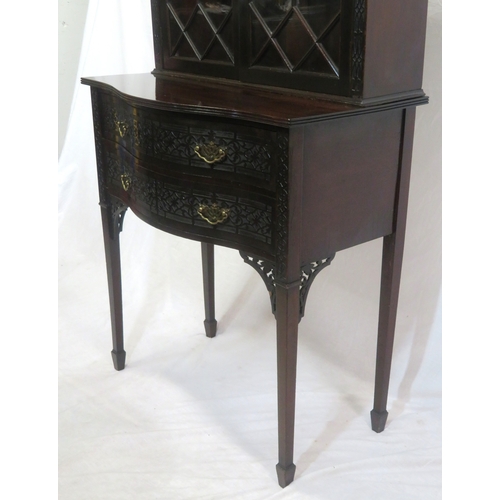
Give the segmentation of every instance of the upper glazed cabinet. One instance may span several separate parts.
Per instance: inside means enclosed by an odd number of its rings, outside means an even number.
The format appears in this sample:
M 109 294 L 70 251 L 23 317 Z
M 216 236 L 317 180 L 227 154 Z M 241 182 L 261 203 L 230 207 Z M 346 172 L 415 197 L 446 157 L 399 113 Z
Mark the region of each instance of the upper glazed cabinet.
M 242 82 L 331 94 L 343 100 L 367 104 L 421 96 L 427 0 L 151 0 L 152 9 L 156 75 L 177 72 L 209 77 L 219 77 Z

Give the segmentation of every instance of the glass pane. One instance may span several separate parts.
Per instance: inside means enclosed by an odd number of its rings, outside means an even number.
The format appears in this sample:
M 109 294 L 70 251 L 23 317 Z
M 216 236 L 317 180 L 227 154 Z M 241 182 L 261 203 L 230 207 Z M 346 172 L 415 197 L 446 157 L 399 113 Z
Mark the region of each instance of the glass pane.
M 282 29 L 276 39 L 294 68 L 310 50 L 314 45 L 314 40 L 300 18 L 294 13 L 288 20 L 286 26 Z
M 205 11 L 212 21 L 217 29 L 219 28 L 226 18 L 228 13 L 231 11 L 231 6 L 232 0 L 226 0 L 214 1 L 206 0 L 198 2 L 203 6 Z
M 252 63 L 257 63 L 259 58 L 259 54 L 265 46 L 268 41 L 269 43 L 269 37 L 263 25 L 257 19 L 253 18 L 251 25 L 251 41 L 252 39 L 251 47 Z
M 210 25 L 205 17 L 202 12 L 198 11 L 194 17 L 192 21 L 186 31 L 193 42 L 198 51 L 202 56 L 206 51 L 210 43 L 214 37 L 214 33 Z
M 317 73 L 324 73 L 333 75 L 335 74 L 334 70 L 331 65 L 331 64 L 317 46 L 316 46 L 300 68 L 301 71 L 307 71 Z
M 172 49 L 176 46 L 180 39 L 182 35 L 182 31 L 177 21 L 171 16 L 169 16 L 169 29 L 170 41 L 170 45 Z
M 222 62 L 228 62 L 228 63 L 232 62 L 228 54 L 218 39 L 215 39 L 212 45 L 206 54 L 205 57 L 206 60 L 210 60 Z
M 298 9 L 303 16 L 314 33 L 318 38 L 324 30 L 340 11 L 340 0 L 297 0 L 296 4 Z
M 198 0 L 168 0 L 167 4 L 172 12 L 173 11 L 178 16 L 184 27 L 192 14 L 198 3 Z
M 169 45 L 172 49 L 172 56 L 177 56 L 190 58 L 203 59 L 207 58 L 214 61 L 229 62 L 234 61 L 233 42 L 232 0 L 166 0 L 169 31 Z
M 286 66 L 290 72 L 303 71 L 329 74 L 333 76 L 337 73 L 340 45 L 340 18 L 341 0 L 250 0 L 249 4 L 251 15 L 251 45 L 252 65 L 269 67 L 274 65 L 277 69 Z M 274 44 L 278 44 L 273 49 L 269 48 Z
M 196 58 L 197 60 L 197 57 L 191 46 L 188 41 L 184 36 L 181 40 L 177 50 L 173 55 L 185 58 Z
M 271 68 L 277 68 L 285 70 L 287 69 L 287 65 L 286 65 L 284 60 L 277 50 L 273 44 L 270 44 L 259 59 L 257 64 L 260 66 L 263 66 Z
M 261 18 L 265 25 L 273 32 L 279 24 L 285 17 L 288 12 L 292 7 L 292 0 L 252 0 L 250 5 L 256 16 Z
M 199 11 L 203 10 L 206 15 L 211 19 L 216 29 L 218 29 L 225 19 L 231 10 L 232 0 L 168 0 L 167 3 L 170 11 L 175 13 L 184 26 L 185 26 L 194 11 L 197 10 L 197 15 L 204 15 Z

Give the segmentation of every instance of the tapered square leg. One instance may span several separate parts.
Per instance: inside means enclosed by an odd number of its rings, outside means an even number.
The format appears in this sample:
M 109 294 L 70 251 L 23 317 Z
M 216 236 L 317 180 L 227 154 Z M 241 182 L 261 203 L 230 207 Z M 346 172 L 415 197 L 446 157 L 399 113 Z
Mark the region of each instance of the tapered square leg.
M 371 413 L 372 428 L 376 433 L 384 430 L 388 415 L 387 408 L 388 391 L 392 358 L 398 297 L 402 260 L 402 248 L 396 254 L 397 246 L 397 235 L 393 234 L 384 238 L 382 270 L 382 277 L 379 320 L 379 327 L 377 349 L 374 403 L 374 407 Z
M 115 352 L 114 350 L 111 352 L 112 356 L 113 364 L 115 369 L 119 371 L 124 369 L 125 365 L 126 352 L 123 350 L 120 352 Z
M 104 241 L 109 295 L 113 346 L 112 355 L 113 364 L 116 370 L 122 370 L 125 366 L 125 356 L 123 334 L 123 314 L 122 303 L 121 274 L 119 233 L 121 229 L 126 206 L 120 203 L 109 202 L 108 204 L 101 204 L 101 209 Z
M 293 481 L 296 467 L 293 463 L 286 468 L 284 468 L 278 463 L 276 466 L 278 481 L 279 485 L 283 488 L 289 485 Z
M 215 318 L 215 296 L 214 273 L 214 244 L 201 243 L 202 257 L 203 284 L 204 292 L 205 319 L 204 324 L 207 337 L 215 337 L 217 329 L 217 322 Z
M 402 266 L 410 179 L 411 158 L 415 117 L 415 108 L 411 108 L 404 111 L 400 151 L 400 166 L 396 193 L 394 227 L 393 233 L 384 237 L 383 247 L 380 302 L 376 364 L 374 406 L 371 414 L 372 428 L 375 432 L 382 432 L 385 427 L 388 415 L 387 406 L 389 382 L 392 358 L 400 282 Z
M 382 432 L 384 430 L 386 423 L 388 415 L 387 411 L 378 412 L 378 411 L 373 410 L 370 412 L 371 420 L 372 430 L 378 433 Z
M 278 385 L 278 427 L 279 461 L 276 467 L 280 486 L 284 488 L 294 480 L 295 466 L 293 461 L 295 408 L 296 374 L 298 337 L 299 309 L 299 282 L 291 285 L 276 283 L 276 290 L 277 351 Z

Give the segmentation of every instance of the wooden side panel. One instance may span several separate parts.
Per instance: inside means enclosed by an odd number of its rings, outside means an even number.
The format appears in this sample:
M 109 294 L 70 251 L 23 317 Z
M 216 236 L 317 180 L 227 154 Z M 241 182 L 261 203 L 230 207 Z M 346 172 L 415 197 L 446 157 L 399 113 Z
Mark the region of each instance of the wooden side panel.
M 363 98 L 367 99 L 385 95 L 413 91 L 421 89 L 422 81 L 427 11 L 427 0 L 367 0 L 366 50 L 365 55 Z
M 303 184 L 303 216 L 301 245 L 302 263 L 311 262 L 331 255 L 337 251 L 392 233 L 403 110 L 393 110 L 355 117 L 333 120 L 308 126 L 305 133 L 305 162 Z

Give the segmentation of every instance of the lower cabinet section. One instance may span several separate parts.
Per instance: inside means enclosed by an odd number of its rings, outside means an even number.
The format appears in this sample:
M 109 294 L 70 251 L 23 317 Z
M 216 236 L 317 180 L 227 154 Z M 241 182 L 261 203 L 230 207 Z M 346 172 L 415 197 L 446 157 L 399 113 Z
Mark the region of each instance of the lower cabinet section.
M 209 178 L 195 178 L 169 174 L 165 175 L 149 169 L 136 158 L 118 145 L 104 148 L 104 177 L 109 194 L 119 198 L 140 217 L 160 228 L 173 233 L 190 233 L 193 239 L 197 236 L 208 237 L 224 245 L 233 246 L 236 241 L 242 242 L 248 247 L 272 256 L 274 244 L 273 221 L 276 211 L 276 196 L 271 192 L 263 193 L 240 186 L 236 187 L 230 183 L 216 182 Z

